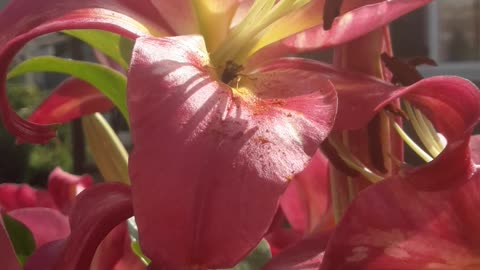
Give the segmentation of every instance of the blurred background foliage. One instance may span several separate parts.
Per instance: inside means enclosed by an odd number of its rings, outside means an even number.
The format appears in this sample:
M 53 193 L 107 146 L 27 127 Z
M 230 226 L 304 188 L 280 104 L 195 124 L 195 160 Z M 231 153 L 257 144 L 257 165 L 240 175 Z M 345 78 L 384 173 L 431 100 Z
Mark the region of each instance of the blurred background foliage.
M 43 145 L 15 144 L 15 138 L 8 133 L 1 124 L 0 126 L 0 182 L 5 182 L 28 183 L 34 185 L 44 185 L 50 171 L 57 166 L 61 166 L 64 170 L 71 171 L 72 167 L 72 163 L 70 147 L 71 143 L 71 131 L 67 124 L 58 128 L 58 137 L 47 144 Z M 46 97 L 47 92 L 41 91 L 33 86 L 25 86 L 19 78 L 18 82 L 14 81 L 7 86 L 9 99 L 14 109 L 24 118 L 28 117 L 36 106 Z

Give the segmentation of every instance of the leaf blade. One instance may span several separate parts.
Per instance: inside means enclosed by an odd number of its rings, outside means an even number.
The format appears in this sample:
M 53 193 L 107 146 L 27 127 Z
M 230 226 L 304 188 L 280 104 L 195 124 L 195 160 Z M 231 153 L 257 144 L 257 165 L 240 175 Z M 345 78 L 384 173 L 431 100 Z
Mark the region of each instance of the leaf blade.
M 25 61 L 14 67 L 8 74 L 7 79 L 10 79 L 31 72 L 47 72 L 64 73 L 85 81 L 96 87 L 101 92 L 113 102 L 117 107 L 128 122 L 128 114 L 126 102 L 126 77 L 118 72 L 102 65 L 88 62 L 61 58 L 52 56 L 40 56 Z

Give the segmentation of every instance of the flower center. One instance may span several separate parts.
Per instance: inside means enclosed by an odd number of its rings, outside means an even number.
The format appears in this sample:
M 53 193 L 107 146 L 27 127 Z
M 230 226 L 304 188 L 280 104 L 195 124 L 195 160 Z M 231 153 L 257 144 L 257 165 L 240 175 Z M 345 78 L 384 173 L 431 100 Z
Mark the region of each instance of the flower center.
M 242 66 L 230 60 L 228 60 L 223 70 L 221 77 L 222 82 L 226 83 L 224 84 L 229 84 L 236 79 L 239 74 L 239 73 L 243 68 Z
M 251 49 L 254 48 L 262 34 L 270 26 L 279 19 L 309 3 L 312 0 L 256 0 L 245 17 L 242 22 L 230 30 L 223 42 L 214 50 L 211 56 L 213 63 L 217 66 L 225 66 L 223 74 L 230 74 L 228 70 L 228 63 L 234 63 L 239 66 L 244 63 Z

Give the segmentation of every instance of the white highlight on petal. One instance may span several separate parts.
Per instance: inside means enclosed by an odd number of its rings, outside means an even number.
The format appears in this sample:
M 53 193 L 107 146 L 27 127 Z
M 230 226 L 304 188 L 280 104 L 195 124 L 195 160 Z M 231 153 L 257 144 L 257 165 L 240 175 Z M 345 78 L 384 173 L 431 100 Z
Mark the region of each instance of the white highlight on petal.
M 392 257 L 400 259 L 406 259 L 410 257 L 410 254 L 405 250 L 401 248 L 393 246 L 392 246 L 384 249 L 384 253 L 389 256 Z
M 357 246 L 359 247 L 354 247 L 352 250 L 352 255 L 346 258 L 346 262 L 358 262 L 363 260 L 367 258 L 368 256 L 368 254 L 369 248 L 364 246 Z
M 282 123 L 282 125 L 276 125 L 275 128 L 275 132 L 282 140 L 287 141 L 291 141 L 293 137 L 295 142 L 300 143 L 298 144 L 303 144 L 303 141 L 297 129 L 290 123 Z

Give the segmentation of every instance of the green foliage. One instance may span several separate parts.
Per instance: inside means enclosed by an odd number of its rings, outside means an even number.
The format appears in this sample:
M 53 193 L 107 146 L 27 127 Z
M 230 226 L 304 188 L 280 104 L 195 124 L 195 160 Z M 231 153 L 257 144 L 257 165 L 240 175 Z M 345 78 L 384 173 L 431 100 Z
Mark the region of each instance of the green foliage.
M 128 119 L 128 113 L 126 103 L 126 77 L 118 72 L 102 65 L 89 62 L 66 59 L 50 56 L 41 56 L 26 60 L 13 68 L 8 75 L 8 79 L 32 72 L 49 72 L 64 73 L 85 81 L 96 87 L 100 91 L 114 103 L 125 118 Z
M 134 43 L 133 41 L 112 33 L 98 30 L 68 30 L 62 32 L 66 34 L 74 37 L 86 43 L 104 54 L 108 56 L 126 70 L 128 69 L 129 64 Z
M 260 270 L 271 258 L 271 254 L 270 247 L 267 241 L 263 239 L 251 253 L 242 261 L 236 265 L 233 269 L 234 270 Z
M 32 254 L 35 249 L 35 243 L 34 238 L 31 232 L 25 225 L 6 214 L 4 214 L 3 217 L 5 228 L 13 245 L 15 252 L 20 263 L 23 265 L 28 257 Z
M 66 170 L 71 170 L 72 166 L 71 156 L 69 147 L 70 139 L 70 130 L 69 126 L 63 126 L 58 129 L 58 138 L 45 145 L 37 145 L 23 144 L 19 145 L 15 143 L 15 138 L 11 135 L 0 125 L 0 158 L 0 181 L 17 182 L 33 181 L 36 184 L 42 185 L 48 175 L 56 166 L 60 166 Z M 29 116 L 46 95 L 34 87 L 26 87 L 19 84 L 21 83 L 12 83 L 7 86 L 7 92 L 10 102 L 19 115 L 25 118 Z
M 48 143 L 44 145 L 38 145 L 33 147 L 29 157 L 28 166 L 27 179 L 37 182 L 34 178 L 41 178 L 38 180 L 44 180 L 48 175 L 56 166 L 60 166 L 63 170 L 71 171 L 73 166 L 72 162 L 71 153 L 69 145 L 71 145 L 71 138 L 70 125 L 58 127 L 57 131 L 58 137 L 52 140 Z

